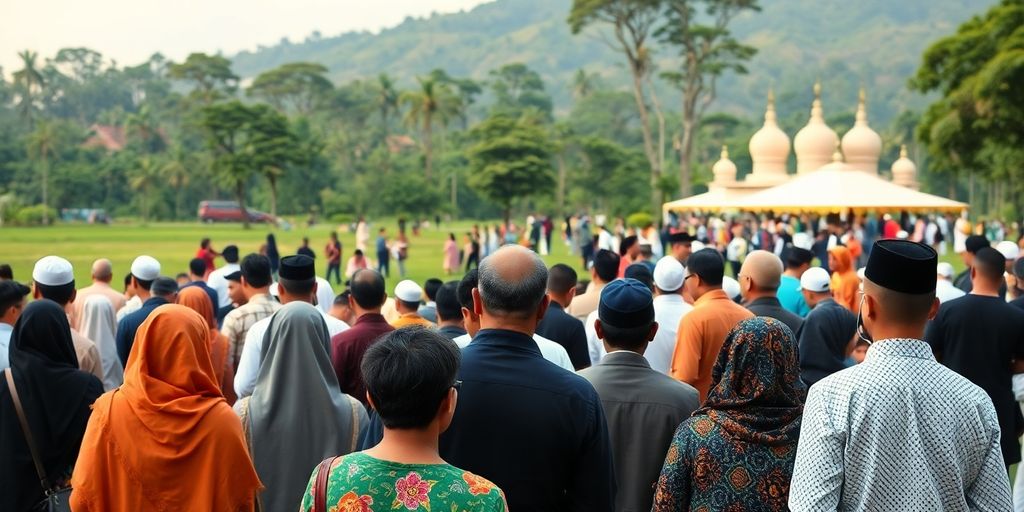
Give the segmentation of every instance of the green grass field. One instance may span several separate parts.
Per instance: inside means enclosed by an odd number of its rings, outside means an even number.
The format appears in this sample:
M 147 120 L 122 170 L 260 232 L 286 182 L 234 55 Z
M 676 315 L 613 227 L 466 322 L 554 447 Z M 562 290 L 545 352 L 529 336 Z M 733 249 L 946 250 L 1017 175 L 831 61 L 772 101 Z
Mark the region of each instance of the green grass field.
M 310 245 L 318 255 L 317 266 L 318 276 L 326 274 L 326 262 L 323 258 L 323 249 L 334 226 L 323 224 L 312 228 L 294 227 L 290 230 L 254 225 L 249 231 L 236 224 L 154 223 L 149 225 L 117 224 L 109 226 L 89 225 L 61 225 L 44 228 L 0 228 L 0 262 L 12 265 L 16 280 L 30 282 L 33 265 L 41 257 L 54 254 L 68 259 L 75 267 L 76 282 L 79 287 L 89 284 L 91 263 L 98 258 L 108 257 L 114 265 L 116 287 L 120 288 L 120 281 L 129 270 L 131 262 L 138 255 L 147 254 L 161 261 L 163 274 L 172 277 L 181 272 L 187 272 L 188 261 L 195 255 L 200 240 L 208 236 L 218 251 L 228 244 L 237 244 L 242 255 L 257 251 L 268 233 L 274 232 L 281 256 L 294 254 L 304 236 L 310 238 Z M 436 277 L 446 280 L 460 278 L 462 273 L 449 277 L 444 276 L 442 264 L 442 249 L 449 232 L 455 233 L 460 248 L 464 233 L 470 229 L 474 222 L 459 222 L 433 229 L 422 230 L 419 237 L 410 236 L 409 259 L 406 264 L 407 277 L 422 284 L 427 278 Z M 553 253 L 545 258 L 546 264 L 568 263 L 579 269 L 579 258 L 569 255 L 566 245 L 555 237 Z M 388 220 L 371 225 L 370 253 L 379 227 L 385 227 L 392 238 L 398 233 L 396 221 Z M 354 233 L 339 232 L 344 252 L 341 269 L 355 248 Z M 392 262 L 388 291 L 399 281 L 397 264 Z

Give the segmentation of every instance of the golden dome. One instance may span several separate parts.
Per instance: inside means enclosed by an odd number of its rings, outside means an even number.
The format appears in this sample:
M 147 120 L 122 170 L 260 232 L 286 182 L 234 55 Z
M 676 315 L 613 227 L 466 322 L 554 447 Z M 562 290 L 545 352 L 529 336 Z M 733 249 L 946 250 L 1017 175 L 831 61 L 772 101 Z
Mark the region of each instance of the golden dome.
M 908 156 L 906 145 L 901 145 L 900 156 L 892 165 L 891 169 L 892 175 L 892 180 L 894 184 L 918 190 L 919 186 L 916 179 L 917 170 L 916 165 Z
M 811 115 L 807 125 L 798 132 L 794 140 L 794 148 L 797 159 L 797 169 L 798 173 L 810 172 L 819 169 L 832 161 L 833 150 L 839 142 L 836 132 L 827 126 L 824 118 L 821 100 L 821 90 L 820 81 L 814 84 L 815 99 L 812 104 Z
M 737 173 L 737 166 L 730 160 L 727 146 L 723 146 L 720 159 L 713 165 L 712 170 L 714 176 L 713 185 L 722 185 L 735 184 Z
M 842 148 L 848 164 L 862 171 L 877 175 L 879 158 L 882 150 L 882 140 L 878 133 L 869 127 L 867 117 L 866 109 L 865 92 L 863 87 L 860 91 L 855 126 L 846 133 L 842 140 Z
M 790 151 L 790 137 L 778 126 L 775 108 L 773 91 L 769 90 L 767 106 L 763 126 L 752 137 L 749 142 L 749 152 L 753 162 L 752 173 L 752 178 L 787 176 L 786 166 Z

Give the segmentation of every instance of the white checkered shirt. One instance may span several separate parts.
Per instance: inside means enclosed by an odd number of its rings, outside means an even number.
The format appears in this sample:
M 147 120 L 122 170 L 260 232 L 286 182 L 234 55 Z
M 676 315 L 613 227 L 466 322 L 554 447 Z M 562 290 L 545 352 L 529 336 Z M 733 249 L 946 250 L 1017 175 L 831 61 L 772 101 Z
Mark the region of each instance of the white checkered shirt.
M 894 339 L 873 343 L 863 364 L 835 373 L 811 387 L 805 407 L 788 505 L 794 512 L 834 510 L 855 511 L 1007 511 L 1012 509 L 1009 482 L 1001 453 L 999 424 L 991 400 L 981 388 L 936 362 L 928 345 L 918 339 Z

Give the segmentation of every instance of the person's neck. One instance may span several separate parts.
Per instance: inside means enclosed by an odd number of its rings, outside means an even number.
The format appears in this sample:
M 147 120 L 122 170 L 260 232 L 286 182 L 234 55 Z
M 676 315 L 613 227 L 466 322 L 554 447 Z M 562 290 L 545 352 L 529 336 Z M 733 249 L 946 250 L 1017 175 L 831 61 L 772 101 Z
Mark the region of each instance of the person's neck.
M 517 332 L 529 336 L 533 336 L 536 330 L 536 321 L 532 319 L 519 319 L 503 317 L 497 317 L 486 313 L 480 317 L 480 330 L 489 329 L 499 329 Z
M 93 281 L 92 281 L 94 285 L 104 285 L 109 287 L 110 285 L 110 280 L 105 280 L 94 278 L 93 277 Z
M 371 315 L 381 315 L 381 308 L 369 309 L 362 309 L 357 306 L 355 310 L 356 314 L 356 320 L 364 316 Z
M 557 304 L 563 309 L 568 307 L 571 301 L 569 300 L 567 295 L 560 295 L 553 293 L 549 292 L 548 294 L 550 301 L 552 305 Z
M 453 327 L 465 330 L 464 325 L 461 319 L 459 320 L 445 320 L 438 317 L 438 328 L 445 327 Z
M 251 302 L 255 297 L 269 294 L 269 287 L 264 287 L 262 288 L 254 288 L 247 291 L 246 296 L 248 302 Z
M 294 302 L 304 302 L 312 305 L 312 301 L 310 297 L 306 297 L 292 296 L 285 294 L 281 294 L 279 297 L 279 302 L 284 305 Z
M 364 452 L 370 456 L 382 460 L 404 464 L 442 464 L 446 462 L 439 456 L 439 433 L 433 428 L 428 427 L 427 429 L 394 429 L 384 428 L 383 437 L 379 444 Z
M 403 307 L 396 307 L 396 311 L 402 316 L 410 315 L 414 314 L 418 314 L 418 310 L 410 310 Z
M 990 297 L 999 297 L 999 286 L 979 279 L 978 279 L 973 282 L 971 294 L 974 295 Z
M 783 275 L 796 278 L 799 279 L 801 273 L 800 269 L 788 269 L 786 270 L 785 270 Z
M 893 339 L 923 339 L 924 331 L 924 325 L 900 325 L 896 324 L 890 325 L 879 325 L 875 324 L 872 328 L 870 333 L 875 341 L 875 342 Z
M 151 298 L 151 293 L 147 290 L 141 289 L 136 292 L 136 296 L 140 299 L 140 301 L 144 302 L 150 298 Z
M 745 303 L 750 303 L 763 298 L 773 298 L 777 296 L 775 291 L 771 291 L 757 290 L 749 293 L 745 299 Z
M 699 294 L 694 296 L 694 301 L 698 301 L 712 293 L 724 290 L 720 287 L 715 287 L 705 288 L 699 291 Z

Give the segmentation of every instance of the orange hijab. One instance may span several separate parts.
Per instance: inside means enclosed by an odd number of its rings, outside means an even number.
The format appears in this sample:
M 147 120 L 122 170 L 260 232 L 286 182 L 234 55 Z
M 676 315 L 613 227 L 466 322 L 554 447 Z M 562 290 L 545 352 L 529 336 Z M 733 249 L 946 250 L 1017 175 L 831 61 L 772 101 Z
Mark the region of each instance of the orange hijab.
M 230 404 L 236 401 L 233 386 L 234 373 L 227 365 L 228 342 L 226 336 L 220 333 L 216 326 L 216 320 L 212 304 L 208 294 L 198 286 L 190 286 L 181 290 L 178 295 L 177 303 L 195 311 L 205 320 L 209 330 L 209 350 L 214 372 L 215 381 L 219 383 L 220 389 Z
M 853 257 L 849 249 L 843 246 L 837 246 L 829 251 L 833 263 L 832 268 L 831 286 L 834 300 L 839 304 L 854 312 L 858 309 L 857 298 L 860 285 L 860 280 L 853 266 Z
M 254 509 L 254 495 L 263 488 L 251 462 L 239 418 L 225 402 L 215 381 L 208 348 L 209 327 L 198 314 L 180 305 L 165 305 L 156 309 L 140 327 L 126 365 L 124 385 L 103 395 L 95 402 L 72 478 L 73 491 L 70 502 L 74 511 L 154 510 L 161 511 L 194 510 L 236 511 Z

